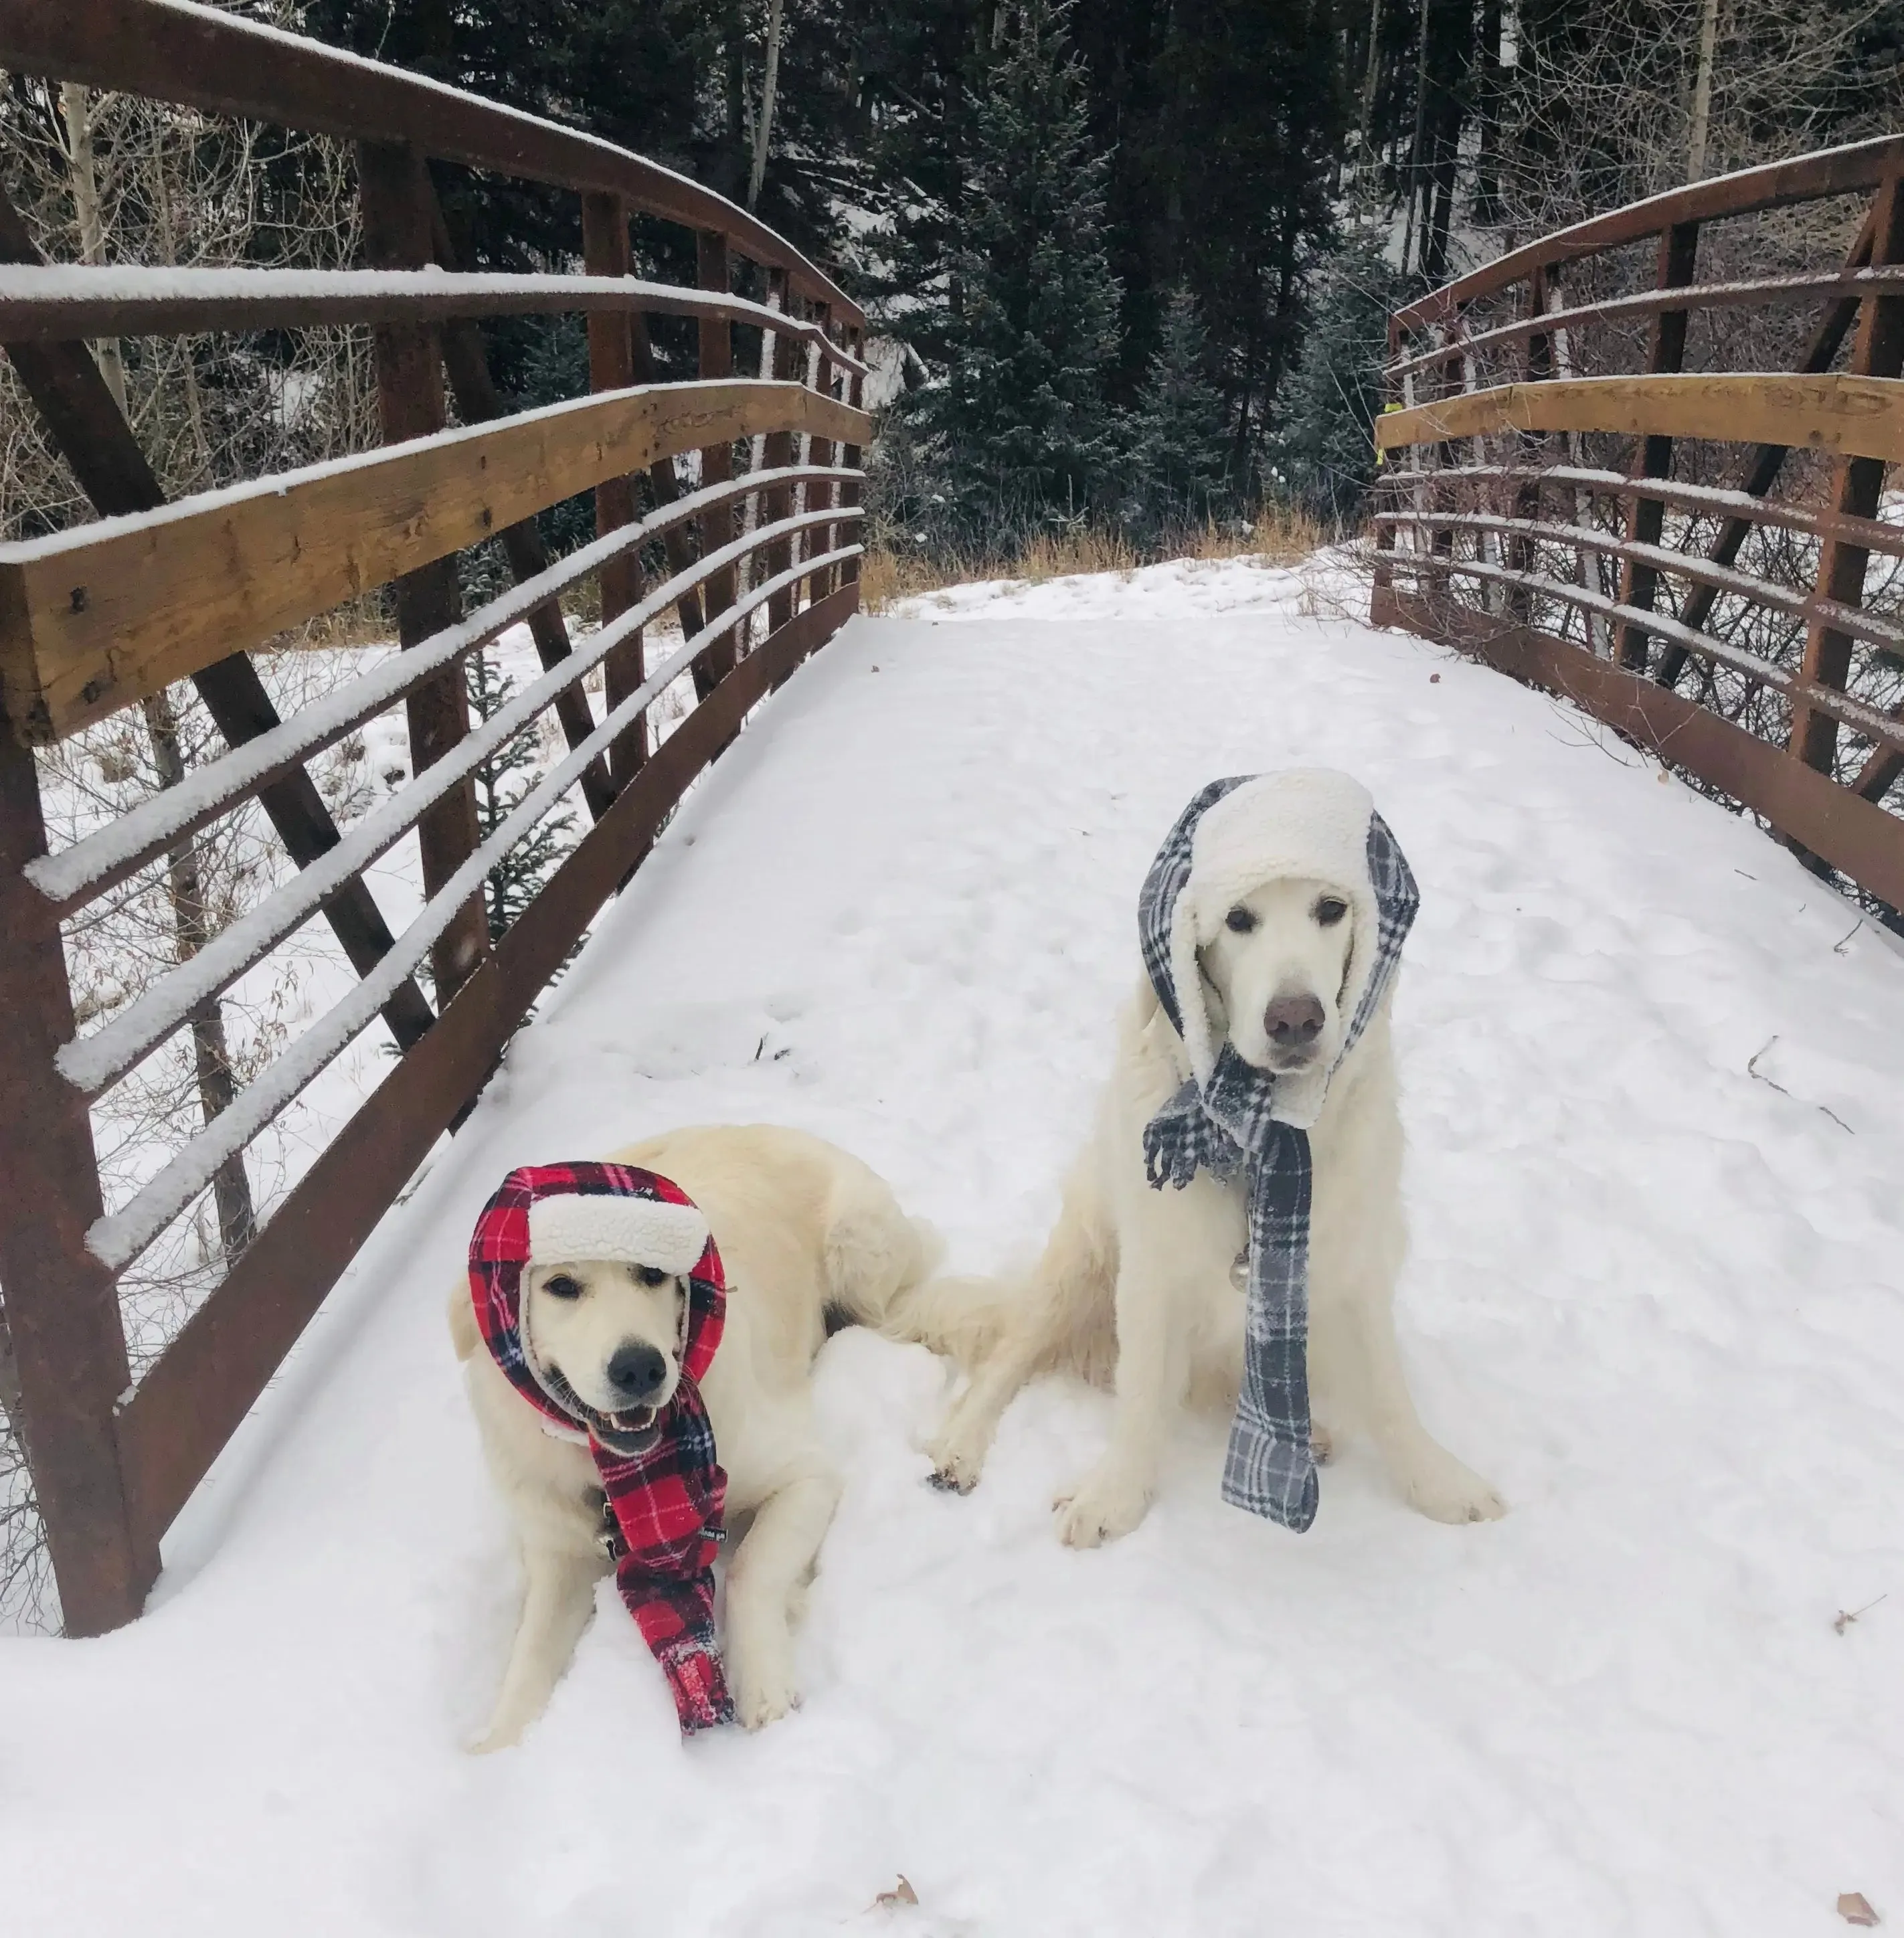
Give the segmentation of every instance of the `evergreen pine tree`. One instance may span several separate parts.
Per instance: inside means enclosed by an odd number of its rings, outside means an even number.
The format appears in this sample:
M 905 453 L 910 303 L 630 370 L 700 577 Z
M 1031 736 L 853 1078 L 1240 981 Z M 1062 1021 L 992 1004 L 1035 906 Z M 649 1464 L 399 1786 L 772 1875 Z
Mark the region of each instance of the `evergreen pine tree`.
M 575 816 L 566 807 L 558 807 L 539 822 L 529 836 L 490 870 L 484 886 L 490 938 L 497 941 L 524 910 L 570 846 Z M 526 729 L 503 743 L 475 770 L 478 839 L 484 842 L 498 830 L 537 782 L 539 765 L 533 731 Z M 514 696 L 514 683 L 485 650 L 478 650 L 465 661 L 465 686 L 472 712 L 478 722 L 489 721 Z
M 1168 293 L 1161 320 L 1158 347 L 1150 360 L 1143 388 L 1125 425 L 1129 488 L 1126 520 L 1141 534 L 1149 536 L 1205 522 L 1225 508 L 1231 497 L 1226 471 L 1231 436 L 1224 398 L 1208 375 L 1208 345 L 1195 298 L 1180 287 Z
M 1118 345 L 1118 287 L 1110 269 L 1105 242 L 1107 161 L 1090 148 L 1083 71 L 1066 41 L 1066 5 L 1052 0 L 1025 0 L 973 111 L 973 143 L 960 213 L 960 232 L 931 323 L 949 363 L 943 378 L 914 397 L 936 485 L 940 536 L 963 543 L 996 543 L 1001 529 L 1083 515 L 1108 485 L 1114 454 L 1113 421 L 1105 384 Z
M 1354 518 L 1375 477 L 1373 423 L 1381 408 L 1388 314 L 1411 294 L 1416 283 L 1387 263 L 1380 240 L 1369 238 L 1350 243 L 1328 259 L 1319 275 L 1312 324 L 1283 394 L 1283 409 L 1270 447 L 1276 480 L 1319 518 L 1344 524 Z

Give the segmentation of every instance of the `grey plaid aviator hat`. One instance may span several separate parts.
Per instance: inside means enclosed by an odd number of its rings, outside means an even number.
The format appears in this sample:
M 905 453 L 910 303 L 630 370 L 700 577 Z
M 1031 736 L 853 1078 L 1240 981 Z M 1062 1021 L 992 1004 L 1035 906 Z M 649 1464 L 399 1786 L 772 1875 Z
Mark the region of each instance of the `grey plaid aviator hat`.
M 1145 964 L 1159 1003 L 1183 1040 L 1194 1073 L 1144 1128 L 1146 1171 L 1152 1188 L 1186 1187 L 1199 1170 L 1247 1180 L 1249 1244 L 1244 1373 L 1222 1481 L 1225 1500 L 1299 1532 L 1312 1524 L 1319 1502 L 1307 1380 L 1307 1259 L 1312 1179 L 1310 1136 L 1335 1070 L 1357 1043 L 1387 994 L 1419 901 L 1416 882 L 1400 849 L 1360 783 L 1329 770 L 1298 770 L 1219 780 L 1203 788 L 1182 813 L 1152 864 L 1140 895 L 1140 936 Z M 1353 926 L 1340 1007 L 1352 1019 L 1335 1064 L 1278 1077 L 1256 1068 L 1238 1055 L 1207 1010 L 1197 951 L 1215 937 L 1233 902 L 1268 880 L 1307 876 L 1326 882 L 1348 901 Z

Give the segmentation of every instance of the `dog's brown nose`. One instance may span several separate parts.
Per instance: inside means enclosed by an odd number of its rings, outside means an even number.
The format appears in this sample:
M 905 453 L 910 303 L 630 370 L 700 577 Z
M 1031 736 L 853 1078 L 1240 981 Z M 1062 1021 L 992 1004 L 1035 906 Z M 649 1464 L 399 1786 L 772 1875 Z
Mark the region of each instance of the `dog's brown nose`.
M 1319 999 L 1312 994 L 1277 995 L 1265 1008 L 1264 1027 L 1271 1041 L 1277 1049 L 1292 1049 L 1306 1047 L 1320 1034 L 1325 1019 L 1325 1010 Z

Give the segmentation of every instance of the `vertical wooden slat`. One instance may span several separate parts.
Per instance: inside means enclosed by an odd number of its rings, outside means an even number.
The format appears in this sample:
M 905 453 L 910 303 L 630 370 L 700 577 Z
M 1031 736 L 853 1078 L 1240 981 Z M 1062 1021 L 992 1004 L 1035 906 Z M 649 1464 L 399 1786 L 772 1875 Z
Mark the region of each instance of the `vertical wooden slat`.
M 1904 297 L 1872 296 L 1863 300 L 1850 366 L 1852 375 L 1894 379 L 1904 370 Z M 1817 596 L 1855 607 L 1863 603 L 1869 549 L 1833 537 L 1824 540 L 1814 586 Z M 1840 457 L 1834 466 L 1833 503 L 1840 512 L 1866 519 L 1878 515 L 1885 467 L 1881 460 Z M 1851 671 L 1853 642 L 1848 635 L 1814 619 L 1808 627 L 1801 677 L 1842 691 Z M 1874 267 L 1904 262 L 1904 178 L 1893 173 L 1881 187 L 1873 203 L 1872 263 Z M 1839 724 L 1827 715 L 1795 704 L 1790 743 L 1791 751 L 1809 766 L 1828 774 L 1834 771 Z M 1858 778 L 1861 793 L 1884 771 L 1879 768 Z
M 492 377 L 481 326 L 471 318 L 446 320 L 442 333 L 445 366 L 459 418 L 466 424 L 495 420 L 508 413 Z M 519 585 L 547 570 L 550 557 L 536 520 L 533 517 L 505 528 L 498 536 L 513 576 Z M 543 668 L 551 670 L 570 655 L 572 648 L 559 601 L 552 599 L 531 612 L 527 622 Z M 563 691 L 554 709 L 572 750 L 588 739 L 594 725 L 587 694 L 578 686 Z M 579 786 L 592 821 L 600 821 L 612 800 L 614 791 L 606 761 L 597 759 L 585 770 Z M 458 263 L 439 202 L 433 197 L 433 238 L 438 263 L 454 272 Z
M 1543 331 L 1528 336 L 1526 349 L 1526 379 L 1529 381 L 1546 381 L 1553 374 L 1552 341 L 1548 334 Z M 1517 520 L 1538 521 L 1541 515 L 1541 488 L 1537 481 L 1519 485 L 1513 500 L 1513 515 Z M 1536 266 L 1529 277 L 1528 299 L 1530 316 L 1544 316 L 1550 307 L 1548 274 L 1544 266 Z M 1516 534 L 1508 547 L 1511 569 L 1523 573 L 1532 573 L 1537 560 L 1532 540 Z M 1530 623 L 1533 615 L 1532 595 L 1523 586 L 1510 587 L 1505 603 L 1508 613 L 1520 624 Z M 1545 444 L 1542 433 L 1516 433 L 1512 440 L 1521 457 L 1538 451 Z
M 85 1234 L 103 1208 L 87 1106 L 55 1072 L 53 1056 L 75 1032 L 61 935 L 49 904 L 22 878 L 24 866 L 47 851 L 35 758 L 0 722 L 0 1163 L 5 1166 L 9 1210 L 0 1220 L 0 1284 L 20 1416 L 17 1420 L 47 1536 L 67 1633 L 92 1636 L 135 1617 L 159 1568 L 156 1541 L 140 1541 L 132 1529 L 114 1424 L 116 1403 L 131 1384 L 114 1276 L 86 1250 Z
M 800 372 L 797 341 L 784 331 L 775 335 L 773 374 L 776 381 L 797 381 Z M 792 465 L 797 446 L 792 432 L 776 431 L 767 436 L 764 452 L 764 466 L 770 470 Z M 793 487 L 785 483 L 770 488 L 764 495 L 762 517 L 770 524 L 790 516 L 794 503 Z M 795 602 L 794 588 L 789 586 L 769 596 L 769 633 L 777 631 L 792 619 Z M 770 542 L 765 549 L 764 576 L 771 578 L 788 569 L 792 559 L 788 541 L 783 538 Z M 791 317 L 798 299 L 790 293 L 784 272 L 776 271 L 770 281 L 770 301 L 778 296 L 777 307 Z
M 726 318 L 703 317 L 698 324 L 698 368 L 702 379 L 727 378 L 733 374 L 733 325 Z M 730 268 L 726 238 L 718 232 L 702 232 L 697 242 L 697 287 L 726 296 L 730 293 Z M 703 699 L 736 661 L 736 641 L 730 631 L 714 641 L 695 662 L 694 676 L 697 694 Z M 698 521 L 703 557 L 729 543 L 734 536 L 733 506 L 724 504 L 701 513 Z M 709 624 L 735 603 L 735 575 L 730 566 L 713 573 L 705 584 L 706 617 Z M 701 481 L 704 485 L 726 481 L 733 475 L 732 447 L 725 442 L 703 448 L 700 453 Z
M 363 142 L 357 151 L 366 257 L 378 269 L 427 268 L 434 260 L 433 195 L 422 158 L 404 145 Z M 380 418 L 384 441 L 390 444 L 443 429 L 448 420 L 439 331 L 427 326 L 381 326 L 373 333 Z M 452 749 L 468 733 L 469 712 L 460 666 L 418 688 L 406 700 L 413 769 L 420 773 Z M 432 895 L 453 876 L 478 844 L 474 784 L 467 779 L 425 814 L 418 827 L 424 892 Z M 461 612 L 456 557 L 453 554 L 405 575 L 396 584 L 399 640 L 411 647 L 455 622 Z M 479 965 L 489 948 L 484 899 L 479 893 L 463 907 L 433 949 L 431 958 L 439 1010 Z
M 1690 223 L 1669 226 L 1659 236 L 1655 287 L 1663 289 L 1687 286 L 1694 281 L 1699 225 Z M 1657 374 L 1682 370 L 1690 311 L 1681 308 L 1657 312 L 1651 327 L 1647 369 Z M 1630 542 L 1657 545 L 1663 528 L 1663 502 L 1636 494 L 1627 500 L 1626 536 Z M 1650 610 L 1657 595 L 1658 574 L 1654 567 L 1628 559 L 1621 566 L 1620 603 L 1639 610 Z M 1636 621 L 1623 621 L 1616 632 L 1613 655 L 1618 664 L 1634 670 L 1644 670 L 1648 660 L 1648 632 Z M 1674 441 L 1669 436 L 1649 436 L 1644 439 L 1637 475 L 1643 478 L 1670 476 Z
M 834 367 L 815 344 L 809 358 L 808 382 L 814 390 L 831 393 Z M 806 506 L 810 511 L 828 509 L 836 503 L 836 488 L 831 481 L 815 481 L 807 487 Z M 837 462 L 833 440 L 815 437 L 809 442 L 810 461 L 817 466 L 831 466 Z M 832 588 L 832 570 L 829 568 L 812 575 L 805 583 L 809 603 L 826 597 Z M 819 556 L 831 548 L 831 526 L 811 527 L 806 542 L 808 556 Z M 817 302 L 811 306 L 811 316 L 829 338 L 832 335 L 831 305 Z
M 857 506 L 862 502 L 862 488 L 857 481 L 843 484 L 840 497 L 841 503 Z M 863 408 L 864 378 L 855 372 L 851 380 L 847 399 L 855 409 Z M 855 557 L 844 562 L 840 570 L 842 583 L 857 583 L 861 576 L 861 559 Z M 842 463 L 849 469 L 858 469 L 862 461 L 862 449 L 856 445 L 843 447 Z M 855 327 L 848 333 L 847 346 L 855 358 L 864 360 L 864 332 Z M 849 542 L 863 535 L 863 527 L 855 525 L 843 528 L 843 541 Z
M 590 193 L 582 197 L 585 268 L 592 275 L 625 278 L 633 270 L 627 211 L 621 197 L 609 193 Z M 626 312 L 596 312 L 588 317 L 591 390 L 597 392 L 625 389 L 636 381 L 632 317 Z M 630 552 L 605 566 L 599 577 L 603 624 L 639 604 L 642 590 L 639 560 Z M 611 652 L 605 664 L 606 706 L 609 712 L 638 688 L 645 677 L 645 646 L 639 633 Z M 597 532 L 603 536 L 633 521 L 636 515 L 633 480 L 625 476 L 604 480 L 594 491 Z M 648 728 L 645 715 L 616 740 L 611 752 L 610 771 L 616 788 L 624 786 L 648 756 Z

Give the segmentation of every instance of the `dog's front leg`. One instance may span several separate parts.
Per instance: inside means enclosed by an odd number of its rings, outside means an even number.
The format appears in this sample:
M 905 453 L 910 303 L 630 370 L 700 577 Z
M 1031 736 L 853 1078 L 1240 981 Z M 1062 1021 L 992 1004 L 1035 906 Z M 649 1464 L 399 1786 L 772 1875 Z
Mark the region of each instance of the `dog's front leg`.
M 1150 1504 L 1172 1420 L 1183 1403 L 1188 1382 L 1187 1315 L 1194 1295 L 1162 1261 L 1146 1255 L 1149 1248 L 1127 1244 L 1118 1276 L 1115 1308 L 1118 1351 L 1112 1432 L 1109 1447 L 1089 1475 L 1056 1502 L 1059 1537 L 1069 1545 L 1089 1548 L 1121 1536 L 1137 1526 Z
M 727 1577 L 727 1666 L 737 1718 L 749 1729 L 756 1729 L 782 1716 L 799 1703 L 790 1622 L 791 1599 L 812 1565 L 837 1505 L 840 1484 L 831 1472 L 812 1472 L 786 1483 L 761 1503 L 729 1567 Z
M 1355 1301 L 1347 1319 L 1353 1375 L 1360 1387 L 1368 1427 L 1392 1478 L 1410 1504 L 1429 1517 L 1452 1524 L 1495 1519 L 1506 1513 L 1506 1502 L 1491 1486 L 1430 1435 L 1419 1418 L 1401 1359 L 1389 1297 L 1379 1294 Z
M 493 1714 L 484 1733 L 469 1746 L 475 1754 L 510 1747 L 543 1712 L 556 1684 L 567 1667 L 593 1609 L 594 1584 L 604 1571 L 600 1557 L 539 1545 L 523 1551 L 527 1585 L 521 1616 Z

